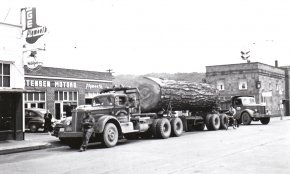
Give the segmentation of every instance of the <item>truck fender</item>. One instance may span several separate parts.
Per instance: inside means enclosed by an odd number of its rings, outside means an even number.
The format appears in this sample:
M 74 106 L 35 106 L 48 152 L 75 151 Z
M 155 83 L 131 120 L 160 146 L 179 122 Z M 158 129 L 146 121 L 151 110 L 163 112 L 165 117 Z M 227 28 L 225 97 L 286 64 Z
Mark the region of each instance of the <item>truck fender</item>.
M 108 123 L 112 123 L 115 124 L 118 130 L 119 134 L 123 133 L 122 132 L 121 127 L 119 121 L 113 116 L 109 115 L 105 115 L 101 117 L 95 122 L 94 131 L 95 129 L 95 133 L 102 133 L 104 129 L 106 124 Z
M 242 115 L 245 111 L 246 112 L 251 116 L 249 117 L 253 117 L 254 113 L 254 111 L 249 109 L 246 109 L 242 111 L 240 117 L 240 119 Z

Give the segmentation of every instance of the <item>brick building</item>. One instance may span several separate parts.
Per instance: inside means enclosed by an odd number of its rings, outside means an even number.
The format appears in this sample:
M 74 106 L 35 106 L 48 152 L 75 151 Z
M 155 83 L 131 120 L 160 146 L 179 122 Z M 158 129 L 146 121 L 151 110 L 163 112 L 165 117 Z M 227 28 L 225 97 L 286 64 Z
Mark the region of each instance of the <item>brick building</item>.
M 289 67 L 278 67 L 278 63 L 274 66 L 272 66 L 257 62 L 252 63 L 230 64 L 226 65 L 206 66 L 206 82 L 215 85 L 220 92 L 221 99 L 229 100 L 231 96 L 240 95 L 248 95 L 255 96 L 256 102 L 265 104 L 267 109 L 269 110 L 272 115 L 289 115 Z
M 100 92 L 101 88 L 112 87 L 112 74 L 107 72 L 101 72 L 78 70 L 58 68 L 46 67 L 42 67 L 38 70 L 32 71 L 25 66 L 25 89 L 28 91 L 24 93 L 24 98 L 25 108 L 44 108 L 49 109 L 56 119 L 60 119 L 67 114 L 71 110 L 79 105 L 91 104 L 93 96 Z
M 22 56 L 22 46 L 21 35 L 22 31 L 20 25 L 9 24 L 0 22 L 0 73 L 0 141 L 5 140 L 24 140 L 23 115 L 23 101 L 22 94 L 24 90 L 24 74 Z

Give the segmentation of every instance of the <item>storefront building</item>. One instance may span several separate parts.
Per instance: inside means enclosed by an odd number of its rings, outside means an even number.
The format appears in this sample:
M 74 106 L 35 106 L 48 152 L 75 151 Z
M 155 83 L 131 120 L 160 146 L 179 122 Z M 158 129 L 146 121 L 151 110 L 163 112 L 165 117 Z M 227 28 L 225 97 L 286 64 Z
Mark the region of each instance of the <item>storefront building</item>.
M 25 89 L 27 90 L 24 94 L 24 104 L 25 108 L 42 108 L 47 109 L 54 115 L 56 119 L 60 119 L 71 114 L 72 109 L 73 109 L 80 105 L 88 105 L 92 103 L 92 99 L 95 95 L 99 93 L 102 88 L 112 87 L 112 74 L 107 72 L 102 72 L 79 70 L 68 69 L 48 67 L 42 67 L 34 72 L 25 66 Z
M 278 67 L 278 62 L 276 62 L 275 66 L 272 66 L 257 62 L 252 63 L 230 64 L 226 65 L 206 66 L 206 79 L 207 83 L 211 84 L 217 87 L 220 92 L 220 96 L 222 100 L 227 100 L 236 95 L 244 95 L 255 96 L 256 102 L 261 104 L 265 104 L 267 109 L 273 115 L 279 116 L 282 115 L 289 115 L 289 77 L 287 74 L 288 70 L 287 67 Z
M 24 90 L 24 73 L 22 57 L 22 53 L 21 34 L 22 30 L 20 25 L 16 25 L 4 23 L 0 23 L 0 74 L 0 141 L 7 140 L 24 140 L 23 102 L 22 94 Z

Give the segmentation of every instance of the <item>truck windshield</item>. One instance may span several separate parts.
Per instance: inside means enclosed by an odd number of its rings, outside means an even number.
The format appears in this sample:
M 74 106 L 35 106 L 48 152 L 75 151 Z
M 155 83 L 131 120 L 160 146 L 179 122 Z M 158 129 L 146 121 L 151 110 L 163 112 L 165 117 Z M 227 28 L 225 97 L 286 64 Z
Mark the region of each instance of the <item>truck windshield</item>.
M 241 98 L 242 100 L 243 105 L 252 105 L 256 104 L 255 99 L 254 97 L 243 97 Z
M 113 104 L 113 98 L 110 96 L 97 96 L 99 97 L 95 97 L 93 100 L 93 106 L 112 106 Z

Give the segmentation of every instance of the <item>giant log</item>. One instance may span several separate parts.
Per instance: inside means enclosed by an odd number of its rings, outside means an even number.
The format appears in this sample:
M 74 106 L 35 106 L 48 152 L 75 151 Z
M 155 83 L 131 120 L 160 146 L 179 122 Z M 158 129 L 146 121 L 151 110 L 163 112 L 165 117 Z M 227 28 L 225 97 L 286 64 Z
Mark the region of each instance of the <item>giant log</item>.
M 149 77 L 140 77 L 137 81 L 137 85 L 140 92 L 141 112 L 155 112 L 169 109 L 170 106 L 172 110 L 186 110 L 195 111 L 213 109 L 211 108 L 215 107 L 218 101 L 218 91 L 213 87 L 208 84 L 204 83 L 197 83 L 185 81 L 166 80 L 157 78 Z

